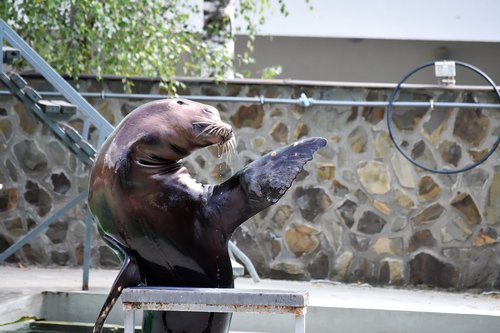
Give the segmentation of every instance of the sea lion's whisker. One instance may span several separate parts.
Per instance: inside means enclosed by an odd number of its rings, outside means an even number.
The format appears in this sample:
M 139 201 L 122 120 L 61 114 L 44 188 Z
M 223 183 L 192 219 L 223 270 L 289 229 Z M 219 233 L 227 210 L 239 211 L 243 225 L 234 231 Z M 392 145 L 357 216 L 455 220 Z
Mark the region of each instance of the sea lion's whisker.
M 196 136 L 197 138 L 202 135 L 207 134 L 208 131 L 216 125 L 210 122 L 206 122 L 206 121 L 204 122 L 194 122 L 193 125 L 198 125 L 198 124 L 202 125 L 206 125 L 206 127 Z
M 199 134 L 207 134 L 211 136 L 215 136 L 217 135 L 216 133 L 219 127 L 217 124 L 211 124 L 207 126 L 205 130 L 201 133 Z
M 227 155 L 230 163 L 231 158 L 234 156 L 236 156 L 236 141 L 235 137 L 231 132 L 231 136 L 228 142 L 229 142 L 228 147 L 229 151 Z
M 232 159 L 232 157 L 236 155 L 236 143 L 234 135 L 231 134 L 229 138 L 219 145 L 222 151 L 222 154 L 225 154 L 225 162 L 229 164 L 231 163 Z M 229 131 L 224 131 L 227 132 Z
M 230 146 L 233 154 L 236 155 L 236 141 L 234 136 L 231 136 L 230 142 Z
M 229 162 L 231 155 L 236 155 L 236 145 L 234 135 L 231 127 L 227 125 L 222 125 L 218 123 L 210 121 L 200 121 L 198 122 L 193 122 L 193 125 L 205 125 L 205 127 L 196 137 L 207 135 L 215 137 L 219 137 L 221 140 L 219 144 L 219 155 L 226 154 Z

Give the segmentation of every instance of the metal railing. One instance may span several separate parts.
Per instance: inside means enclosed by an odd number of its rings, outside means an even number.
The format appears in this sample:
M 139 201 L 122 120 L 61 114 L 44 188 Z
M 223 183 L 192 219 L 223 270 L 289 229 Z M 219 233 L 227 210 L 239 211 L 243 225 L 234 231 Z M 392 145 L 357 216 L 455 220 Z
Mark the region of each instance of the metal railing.
M 204 102 L 221 102 L 236 103 L 259 104 L 275 104 L 298 105 L 305 107 L 321 106 L 342 107 L 388 107 L 389 101 L 372 101 L 350 100 L 326 100 L 316 99 L 309 97 L 303 92 L 299 98 L 273 98 L 262 96 L 249 97 L 237 96 L 213 96 L 191 95 L 180 95 L 177 97 Z M 425 108 L 431 109 L 436 108 L 471 108 L 500 109 L 500 104 L 494 103 L 440 102 L 442 101 L 436 101 L 432 100 L 419 102 L 411 101 L 396 101 L 391 104 L 395 107 L 402 107 Z M 100 92 L 80 92 L 81 96 L 90 98 L 113 99 L 131 99 L 154 100 L 169 98 L 171 96 L 160 94 L 121 93 L 102 91 Z M 62 96 L 61 92 L 43 91 L 40 94 L 47 97 L 55 97 Z M 0 95 L 5 95 L 10 94 L 10 92 L 0 90 Z

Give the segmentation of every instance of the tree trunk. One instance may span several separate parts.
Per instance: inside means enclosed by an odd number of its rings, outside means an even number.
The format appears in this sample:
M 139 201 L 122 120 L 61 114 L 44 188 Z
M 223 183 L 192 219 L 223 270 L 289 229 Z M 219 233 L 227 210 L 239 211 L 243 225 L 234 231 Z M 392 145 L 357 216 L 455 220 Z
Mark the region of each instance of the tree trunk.
M 220 63 L 226 64 L 223 75 L 224 78 L 230 78 L 234 77 L 234 73 L 232 65 L 232 60 L 234 57 L 234 32 L 233 28 L 234 14 L 234 0 L 204 0 L 203 8 L 204 18 L 204 38 L 207 43 L 211 53 L 215 57 L 221 59 Z M 208 65 L 202 71 L 202 76 L 213 76 L 216 71 Z

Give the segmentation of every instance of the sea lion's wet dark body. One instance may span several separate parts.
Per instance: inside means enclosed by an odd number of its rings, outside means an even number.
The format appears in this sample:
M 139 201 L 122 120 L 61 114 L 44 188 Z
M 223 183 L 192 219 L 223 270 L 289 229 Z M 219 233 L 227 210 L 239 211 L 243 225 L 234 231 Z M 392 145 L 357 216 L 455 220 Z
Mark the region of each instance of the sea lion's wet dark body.
M 211 107 L 190 101 L 172 99 L 145 104 L 127 116 L 101 148 L 92 170 L 89 192 L 89 205 L 98 225 L 99 231 L 109 245 L 121 255 L 124 264 L 96 324 L 96 332 L 100 329 L 109 310 L 123 288 L 143 283 L 152 286 L 216 287 L 233 288 L 232 269 L 227 247 L 231 234 L 241 223 L 278 200 L 290 186 L 293 180 L 315 151 L 326 144 L 326 140 L 319 138 L 308 139 L 273 152 L 250 164 L 220 185 L 198 184 L 178 162 L 194 150 L 213 144 L 228 142 L 233 135 L 230 127 L 221 122 L 217 111 Z M 228 332 L 231 315 L 221 313 L 164 312 L 144 311 L 143 332 L 200 333 Z

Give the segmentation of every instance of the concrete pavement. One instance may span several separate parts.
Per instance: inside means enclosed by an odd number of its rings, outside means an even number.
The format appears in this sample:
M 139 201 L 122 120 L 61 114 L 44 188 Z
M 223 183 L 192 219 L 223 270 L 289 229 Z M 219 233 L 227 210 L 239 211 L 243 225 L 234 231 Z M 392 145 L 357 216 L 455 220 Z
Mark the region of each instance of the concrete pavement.
M 497 332 L 500 325 L 500 297 L 495 294 L 482 295 L 469 293 L 455 293 L 427 290 L 411 290 L 391 288 L 377 288 L 364 285 L 348 285 L 324 281 L 303 282 L 275 280 L 263 280 L 257 284 L 248 278 L 237 278 L 235 282 L 236 288 L 249 289 L 272 289 L 305 290 L 309 291 L 310 301 L 307 318 L 308 332 L 331 332 L 334 325 L 336 333 L 358 332 L 369 327 L 371 332 L 408 332 L 438 331 L 459 333 L 475 331 L 488 332 Z M 82 321 L 93 321 L 118 271 L 114 270 L 90 270 L 89 291 L 81 291 L 82 279 L 82 270 L 78 268 L 21 268 L 10 266 L 0 266 L 0 323 L 19 318 L 21 314 L 28 315 L 42 316 L 49 320 Z M 293 320 L 282 315 L 269 315 L 235 314 L 232 327 L 237 326 L 239 330 L 258 329 L 269 332 L 285 332 L 284 327 L 290 327 L 293 332 Z M 107 321 L 120 325 L 123 319 L 119 302 L 114 310 L 116 314 Z

